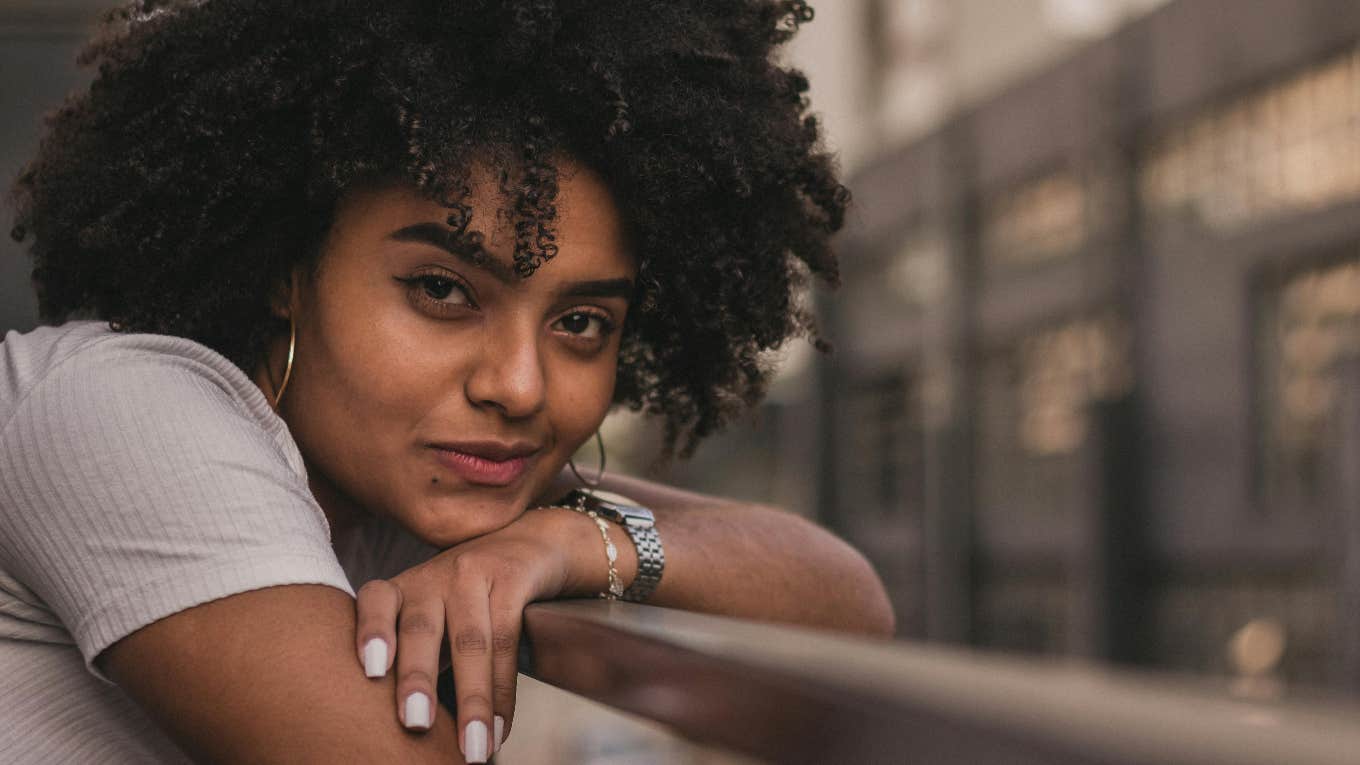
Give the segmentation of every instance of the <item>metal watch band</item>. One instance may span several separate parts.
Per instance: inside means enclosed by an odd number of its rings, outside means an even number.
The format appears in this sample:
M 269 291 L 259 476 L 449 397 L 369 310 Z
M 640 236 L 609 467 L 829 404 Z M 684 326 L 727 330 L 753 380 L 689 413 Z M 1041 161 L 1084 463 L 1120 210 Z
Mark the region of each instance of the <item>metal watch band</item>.
M 635 545 L 638 563 L 637 573 L 632 583 L 623 592 L 621 599 L 634 602 L 641 602 L 648 598 L 658 585 L 663 574 L 665 562 L 664 550 L 654 523 L 654 517 L 651 511 L 628 498 L 610 492 L 574 490 L 563 499 L 562 504 L 587 508 L 622 525 Z
M 634 543 L 637 551 L 638 567 L 634 580 L 621 596 L 624 601 L 641 602 L 651 595 L 659 583 L 664 569 L 665 558 L 663 548 L 654 525 L 644 526 L 625 523 L 624 527 Z

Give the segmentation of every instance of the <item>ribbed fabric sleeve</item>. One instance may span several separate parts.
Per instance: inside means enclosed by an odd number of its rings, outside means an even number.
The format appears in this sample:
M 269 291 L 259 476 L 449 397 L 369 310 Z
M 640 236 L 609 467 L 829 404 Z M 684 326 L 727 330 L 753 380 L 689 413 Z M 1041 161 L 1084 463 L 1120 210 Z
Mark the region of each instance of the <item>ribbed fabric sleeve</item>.
M 45 346 L 64 349 L 27 368 L 14 360 L 24 337 L 7 337 L 8 407 L 0 406 L 0 456 L 0 584 L 10 581 L 7 591 L 25 587 L 37 615 L 47 610 L 68 630 L 91 672 L 104 681 L 93 660 L 113 642 L 160 618 L 227 595 L 282 584 L 317 583 L 354 593 L 331 547 L 327 522 L 307 487 L 304 467 L 293 441 L 256 386 L 229 361 L 205 347 L 183 339 L 149 335 L 117 335 L 83 329 L 84 339 Z M 51 627 L 29 613 L 29 628 L 40 632 Z

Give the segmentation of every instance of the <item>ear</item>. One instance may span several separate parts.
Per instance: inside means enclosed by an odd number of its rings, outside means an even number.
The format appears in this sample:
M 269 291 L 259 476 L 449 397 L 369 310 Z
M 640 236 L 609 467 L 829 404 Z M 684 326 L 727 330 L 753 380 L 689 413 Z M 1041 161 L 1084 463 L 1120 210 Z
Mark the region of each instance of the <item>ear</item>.
M 286 279 L 280 280 L 275 286 L 270 297 L 271 314 L 282 320 L 286 320 L 295 315 L 297 303 L 300 297 L 299 290 L 301 282 L 298 268 L 293 268 Z

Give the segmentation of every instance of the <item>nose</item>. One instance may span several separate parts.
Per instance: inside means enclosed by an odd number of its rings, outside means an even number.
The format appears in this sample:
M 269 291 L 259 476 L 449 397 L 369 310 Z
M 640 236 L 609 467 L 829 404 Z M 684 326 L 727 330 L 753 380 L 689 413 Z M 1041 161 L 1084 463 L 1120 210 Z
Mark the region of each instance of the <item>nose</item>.
M 504 416 L 513 419 L 521 419 L 537 413 L 544 407 L 546 392 L 545 374 L 535 331 L 527 328 L 485 334 L 481 352 L 465 382 L 465 389 L 468 400 L 476 407 L 499 409 Z

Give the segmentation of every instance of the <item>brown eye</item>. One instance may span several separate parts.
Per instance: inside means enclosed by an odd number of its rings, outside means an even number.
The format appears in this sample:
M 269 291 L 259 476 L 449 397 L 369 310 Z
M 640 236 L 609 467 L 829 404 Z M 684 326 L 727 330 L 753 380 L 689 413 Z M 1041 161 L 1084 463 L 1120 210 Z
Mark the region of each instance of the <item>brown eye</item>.
M 584 334 L 590 327 L 590 323 L 593 317 L 583 314 L 578 313 L 569 315 L 562 320 L 563 327 L 565 330 L 574 334 Z
M 440 273 L 418 273 L 409 277 L 393 277 L 395 281 L 403 285 L 408 298 L 419 309 L 437 314 L 462 315 L 466 309 L 474 309 L 478 307 L 472 296 L 471 288 L 458 278 Z
M 418 278 L 418 282 L 421 288 L 427 296 L 436 301 L 448 304 L 470 304 L 471 301 L 466 291 L 453 279 L 437 276 L 423 276 Z
M 604 317 L 595 314 L 577 311 L 566 315 L 554 323 L 554 328 L 567 333 L 577 339 L 594 340 L 602 338 L 612 330 L 612 324 Z

